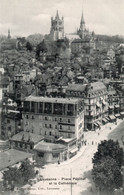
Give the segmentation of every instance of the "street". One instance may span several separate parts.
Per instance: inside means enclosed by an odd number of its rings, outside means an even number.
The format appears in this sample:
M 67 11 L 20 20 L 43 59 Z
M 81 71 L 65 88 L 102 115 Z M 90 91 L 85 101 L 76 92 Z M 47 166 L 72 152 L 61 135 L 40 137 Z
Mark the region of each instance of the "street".
M 51 194 L 58 195 L 73 195 L 71 194 L 78 195 L 80 194 L 85 195 L 91 195 L 97 192 L 92 193 L 92 189 L 94 191 L 92 184 L 91 172 L 92 168 L 92 158 L 94 154 L 97 150 L 98 143 L 102 140 L 108 139 L 109 134 L 123 121 L 119 119 L 117 125 L 112 123 L 107 124 L 101 127 L 101 130 L 97 130 L 96 132 L 92 131 L 93 132 L 85 132 L 84 135 L 84 139 L 87 140 L 87 145 L 82 147 L 78 154 L 68 161 L 64 162 L 59 165 L 55 164 L 45 165 L 44 169 L 40 169 L 40 175 L 42 175 L 44 179 L 44 180 L 39 182 L 35 184 L 31 187 L 30 194 L 34 195 L 38 194 L 43 195 L 53 195 Z M 68 182 L 72 182 L 73 184 L 72 185 Z M 72 178 L 71 175 L 71 171 L 72 173 Z

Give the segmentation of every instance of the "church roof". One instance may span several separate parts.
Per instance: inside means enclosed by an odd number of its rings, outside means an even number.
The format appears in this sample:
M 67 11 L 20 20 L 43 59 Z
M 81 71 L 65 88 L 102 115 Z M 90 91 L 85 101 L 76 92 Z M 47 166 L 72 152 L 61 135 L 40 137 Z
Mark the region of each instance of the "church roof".
M 67 39 L 68 37 L 69 40 L 80 39 L 79 35 L 75 34 L 67 34 L 65 35 Z

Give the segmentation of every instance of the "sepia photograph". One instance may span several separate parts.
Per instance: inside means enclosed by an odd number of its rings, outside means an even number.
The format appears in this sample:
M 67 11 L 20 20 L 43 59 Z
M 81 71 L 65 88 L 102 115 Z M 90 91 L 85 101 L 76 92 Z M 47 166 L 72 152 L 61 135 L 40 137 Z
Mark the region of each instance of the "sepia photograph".
M 0 0 L 0 195 L 124 195 L 124 0 L 34 0 Z

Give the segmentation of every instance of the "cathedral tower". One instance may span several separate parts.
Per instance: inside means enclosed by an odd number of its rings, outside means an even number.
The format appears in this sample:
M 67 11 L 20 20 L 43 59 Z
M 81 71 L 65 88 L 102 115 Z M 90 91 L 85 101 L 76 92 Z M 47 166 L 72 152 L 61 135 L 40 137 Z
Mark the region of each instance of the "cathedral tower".
M 83 10 L 82 13 L 80 24 L 80 27 L 78 31 L 77 32 L 78 36 L 79 35 L 81 39 L 84 39 L 86 33 L 85 20 L 84 22 Z
M 61 20 L 59 16 L 58 9 L 54 20 L 52 16 L 51 19 L 51 23 L 50 38 L 51 40 L 56 41 L 60 39 L 64 39 L 64 19 L 62 16 Z

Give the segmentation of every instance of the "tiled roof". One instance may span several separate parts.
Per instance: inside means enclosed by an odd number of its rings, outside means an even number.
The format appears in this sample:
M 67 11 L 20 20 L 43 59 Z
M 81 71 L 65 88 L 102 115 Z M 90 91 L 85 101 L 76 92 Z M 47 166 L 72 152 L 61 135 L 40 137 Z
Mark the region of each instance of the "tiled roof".
M 67 90 L 79 91 L 84 92 L 86 88 L 86 87 L 85 83 L 84 85 L 78 84 L 70 84 L 67 88 Z
M 37 144 L 34 148 L 34 150 L 46 152 L 52 152 L 60 150 L 66 149 L 66 146 L 65 146 L 61 144 L 57 144 L 45 142 L 41 142 Z
M 4 169 L 13 165 L 24 160 L 28 158 L 30 158 L 34 155 L 33 154 L 25 152 L 20 151 L 13 149 L 11 149 L 0 153 L 0 171 L 4 170 Z
M 34 144 L 39 142 L 40 141 L 44 139 L 44 137 L 43 136 L 32 133 L 22 131 L 22 132 L 19 133 L 15 135 L 11 138 L 11 140 L 16 141 L 31 142 L 35 143 Z
M 91 83 L 92 88 L 93 86 L 93 91 L 103 90 L 107 88 L 106 87 L 103 82 L 93 82 L 95 83 Z

